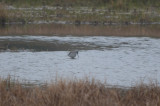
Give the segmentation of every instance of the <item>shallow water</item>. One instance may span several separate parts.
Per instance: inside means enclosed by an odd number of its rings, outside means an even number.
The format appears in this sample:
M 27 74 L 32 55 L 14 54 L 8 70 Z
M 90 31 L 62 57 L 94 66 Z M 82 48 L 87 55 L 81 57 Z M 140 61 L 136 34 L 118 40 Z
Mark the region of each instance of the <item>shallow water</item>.
M 113 85 L 126 86 L 130 86 L 134 85 L 138 82 L 142 81 L 146 83 L 155 80 L 160 81 L 160 58 L 160 39 L 156 39 L 147 37 L 120 37 L 88 36 L 81 37 L 67 36 L 63 37 L 53 36 L 29 36 L 0 36 L 0 47 L 5 49 L 1 49 L 0 56 L 0 68 L 1 77 L 5 78 L 9 75 L 14 76 L 19 79 L 26 80 L 33 82 L 40 83 L 47 81 L 55 80 L 57 78 L 66 78 L 70 79 L 77 78 L 92 77 L 103 82 L 106 80 L 109 84 Z M 79 50 L 79 57 L 76 57 L 76 59 L 70 59 L 67 55 L 69 52 L 69 50 Z

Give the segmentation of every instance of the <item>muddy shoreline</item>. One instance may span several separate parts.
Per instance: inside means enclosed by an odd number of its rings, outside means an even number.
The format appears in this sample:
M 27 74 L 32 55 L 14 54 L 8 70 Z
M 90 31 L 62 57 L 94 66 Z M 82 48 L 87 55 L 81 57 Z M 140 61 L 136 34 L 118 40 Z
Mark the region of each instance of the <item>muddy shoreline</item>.
M 75 36 L 115 36 L 132 37 L 160 37 L 160 25 L 126 25 L 118 25 L 106 26 L 100 25 L 96 26 L 88 25 L 82 25 L 78 26 L 74 25 L 69 25 L 63 24 L 65 25 L 59 24 L 30 24 L 26 25 L 10 25 L 3 27 L 0 28 L 0 35 L 38 35 L 54 36 L 52 35 L 61 36 L 66 36 L 70 35 Z

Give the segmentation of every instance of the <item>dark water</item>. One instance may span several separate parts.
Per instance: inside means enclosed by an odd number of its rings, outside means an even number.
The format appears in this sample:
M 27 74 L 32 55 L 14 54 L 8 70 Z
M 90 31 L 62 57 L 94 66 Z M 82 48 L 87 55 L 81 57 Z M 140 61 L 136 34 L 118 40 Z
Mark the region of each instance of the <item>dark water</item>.
M 96 38 L 98 37 L 92 37 L 92 40 L 94 41 L 90 41 L 90 37 L 89 36 L 81 37 L 61 37 L 60 36 L 61 40 L 59 40 L 58 36 L 1 36 L 0 39 L 0 50 L 3 51 L 7 50 L 8 49 L 12 51 L 20 50 L 24 50 L 39 51 L 60 51 L 77 50 L 103 50 L 104 48 L 107 49 L 118 48 L 123 45 L 128 45 L 128 42 L 114 42 L 110 44 L 109 42 L 108 45 L 106 41 L 105 40 L 106 44 L 100 44 L 104 41 L 100 42 L 96 40 L 101 40 Z M 100 38 L 102 38 L 101 36 Z M 69 38 L 71 39 L 68 39 Z

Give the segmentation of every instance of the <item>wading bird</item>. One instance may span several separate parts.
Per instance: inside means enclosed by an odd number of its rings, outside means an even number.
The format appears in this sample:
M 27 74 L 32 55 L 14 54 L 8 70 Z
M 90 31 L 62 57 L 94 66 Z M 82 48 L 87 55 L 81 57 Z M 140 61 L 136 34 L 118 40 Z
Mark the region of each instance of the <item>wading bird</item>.
M 68 55 L 69 57 L 73 59 L 77 56 L 80 57 L 78 55 L 78 51 L 70 51 Z

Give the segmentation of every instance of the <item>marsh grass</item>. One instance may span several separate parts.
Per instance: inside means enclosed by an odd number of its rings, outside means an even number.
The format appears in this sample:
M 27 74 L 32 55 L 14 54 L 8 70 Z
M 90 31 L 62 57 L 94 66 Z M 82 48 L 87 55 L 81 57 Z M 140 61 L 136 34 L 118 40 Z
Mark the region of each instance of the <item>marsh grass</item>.
M 29 87 L 26 87 L 17 81 L 12 82 L 10 79 L 5 80 L 1 79 L 0 82 L 0 105 L 3 106 L 36 106 L 88 106 L 159 106 L 160 104 L 160 87 L 156 84 L 158 83 L 152 83 L 148 85 L 146 85 L 142 83 L 134 87 L 130 88 L 129 88 L 107 87 L 107 83 L 101 83 L 93 79 L 89 81 L 86 77 L 86 79 L 80 80 L 74 79 L 76 80 L 63 80 L 65 79 L 58 80 L 49 84 L 46 84 L 46 86 L 37 86 L 33 85 Z
M 20 9 L 16 8 L 15 10 L 9 10 L 8 13 L 8 23 L 6 24 L 18 23 L 27 24 L 32 23 L 41 22 L 45 21 L 49 23 L 50 22 L 61 22 L 63 21 L 67 23 L 65 24 L 75 24 L 73 23 L 77 20 L 81 22 L 83 24 L 88 23 L 91 25 L 96 25 L 92 22 L 95 22 L 100 25 L 106 25 L 112 21 L 112 23 L 120 24 L 122 25 L 127 23 L 138 24 L 151 24 L 154 22 L 159 22 L 158 12 L 157 8 L 155 11 L 155 15 L 152 15 L 153 12 L 150 12 L 153 10 L 149 9 L 147 13 L 143 8 L 142 10 L 138 9 L 139 10 L 134 9 L 128 10 L 128 12 L 117 10 L 115 9 L 107 10 L 107 8 L 103 8 L 99 7 L 100 8 L 95 8 L 94 11 L 91 11 L 92 8 L 91 7 L 87 7 L 87 9 L 79 8 L 70 8 L 60 7 L 60 9 L 57 8 L 59 7 L 54 7 L 57 9 L 50 9 L 48 8 L 44 9 L 36 10 L 36 8 Z
M 127 25 L 132 23 L 133 24 L 139 24 L 137 23 L 144 24 L 151 24 L 154 22 L 159 22 L 160 17 L 159 16 L 159 8 L 157 7 L 153 7 L 139 8 L 134 7 L 130 8 L 128 7 L 120 8 L 127 2 L 124 0 L 117 0 L 113 2 L 113 0 L 111 0 L 104 3 L 107 3 L 107 6 L 81 6 L 68 6 L 62 5 L 58 6 L 54 5 L 50 5 L 49 1 L 43 2 L 41 1 L 43 0 L 39 0 L 35 1 L 32 1 L 38 4 L 42 2 L 42 6 L 41 4 L 37 9 L 36 6 L 27 8 L 24 6 L 21 8 L 14 7 L 14 9 L 4 9 L 4 6 L 0 5 L 0 16 L 1 24 L 16 24 L 14 23 L 24 24 L 35 23 L 39 21 L 54 22 L 52 21 L 56 22 L 63 21 L 69 24 L 74 24 L 76 20 L 80 21 L 80 23 L 88 23 L 92 25 L 98 24 L 102 25 L 106 25 L 105 23 L 110 24 L 114 23 L 119 24 L 125 24 Z M 67 0 L 63 2 L 67 4 L 70 2 L 73 0 Z M 78 0 L 73 3 L 78 3 L 85 2 L 87 1 L 84 1 L 78 2 L 80 0 Z M 7 6 L 9 2 L 14 2 L 9 0 L 6 4 Z M 110 4 L 114 5 L 112 7 L 108 6 Z M 23 2 L 18 0 L 17 3 Z M 59 1 L 56 1 L 52 3 L 55 3 Z M 51 7 L 55 8 L 53 9 L 49 8 Z M 113 7 L 116 5 L 116 8 Z M 87 2 L 91 2 L 90 0 Z M 103 0 L 99 1 L 103 2 Z M 93 2 L 96 3 L 96 1 Z
M 11 4 L 17 6 L 37 6 L 46 4 L 47 5 L 65 6 L 106 6 L 117 8 L 131 7 L 135 6 L 139 7 L 154 6 L 159 6 L 160 3 L 159 0 L 146 0 L 148 1 L 144 0 L 53 0 L 55 1 L 49 0 L 26 0 L 28 1 L 24 0 L 7 0 L 3 1 L 5 0 L 0 0 L 1 1 L 5 2 L 7 4 Z

